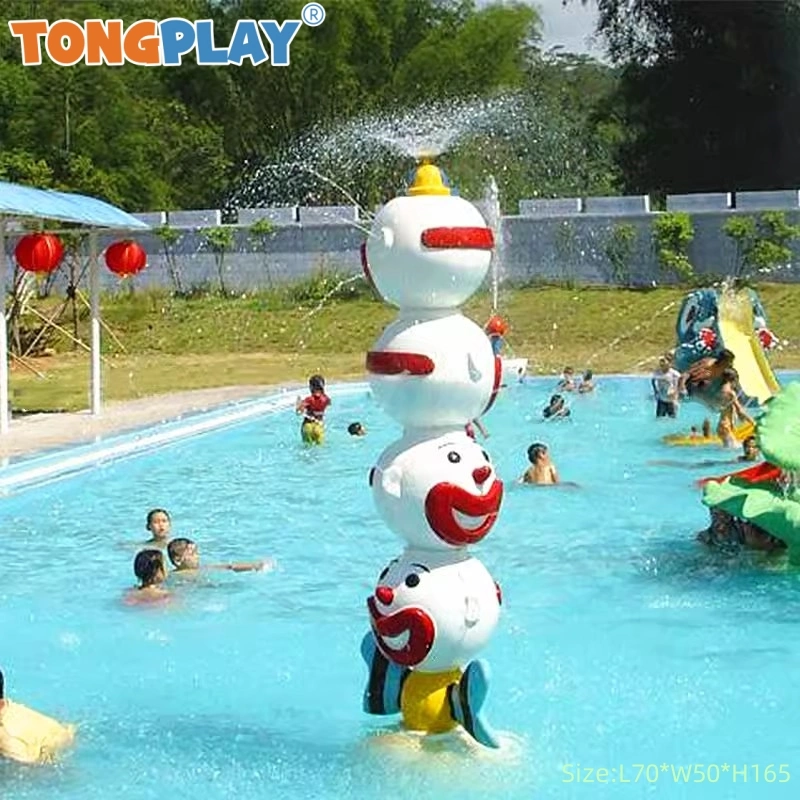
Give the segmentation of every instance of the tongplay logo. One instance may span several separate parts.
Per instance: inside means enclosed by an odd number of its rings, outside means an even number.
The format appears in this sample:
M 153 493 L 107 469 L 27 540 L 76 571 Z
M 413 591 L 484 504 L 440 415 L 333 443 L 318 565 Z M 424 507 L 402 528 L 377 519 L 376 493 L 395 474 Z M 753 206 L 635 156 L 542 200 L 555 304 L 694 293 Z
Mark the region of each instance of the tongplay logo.
M 64 18 L 52 23 L 45 19 L 9 21 L 8 25 L 12 35 L 20 40 L 23 66 L 42 65 L 43 53 L 54 63 L 61 66 L 71 66 L 81 62 L 91 66 L 119 66 L 128 63 L 144 66 L 180 66 L 183 57 L 193 51 L 198 65 L 241 65 L 248 58 L 254 66 L 269 62 L 274 66 L 289 66 L 291 44 L 302 25 L 317 27 L 325 20 L 325 8 L 319 2 L 309 2 L 302 8 L 301 19 L 277 20 L 238 20 L 228 45 L 220 47 L 215 39 L 213 19 L 191 21 L 181 18 L 171 18 L 159 21 L 147 19 L 137 21 L 124 28 L 122 20 L 86 20 L 82 23 Z

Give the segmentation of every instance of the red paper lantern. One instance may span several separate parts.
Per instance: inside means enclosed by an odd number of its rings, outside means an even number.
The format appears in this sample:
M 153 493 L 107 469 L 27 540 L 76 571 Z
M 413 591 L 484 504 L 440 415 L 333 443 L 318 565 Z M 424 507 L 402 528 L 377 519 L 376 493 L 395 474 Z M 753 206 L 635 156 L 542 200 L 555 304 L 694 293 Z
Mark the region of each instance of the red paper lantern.
M 111 245 L 105 250 L 105 261 L 110 271 L 122 277 L 136 274 L 145 268 L 147 260 L 147 255 L 143 248 L 134 240 L 122 240 Z
M 48 233 L 35 233 L 26 235 L 19 240 L 15 249 L 15 257 L 17 262 L 24 270 L 40 274 L 51 273 L 58 265 L 63 257 L 64 245 L 56 235 Z

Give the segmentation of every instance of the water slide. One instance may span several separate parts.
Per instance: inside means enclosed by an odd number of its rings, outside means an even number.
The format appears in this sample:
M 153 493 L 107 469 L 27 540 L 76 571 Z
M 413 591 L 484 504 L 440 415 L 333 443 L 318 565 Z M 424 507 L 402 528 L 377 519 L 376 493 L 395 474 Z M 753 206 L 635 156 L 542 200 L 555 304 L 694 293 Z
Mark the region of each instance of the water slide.
M 718 325 L 724 346 L 735 354 L 734 367 L 738 373 L 742 390 L 747 396 L 756 399 L 761 405 L 780 390 L 780 386 L 754 330 L 752 304 L 746 292 L 736 294 L 722 292 L 719 299 Z

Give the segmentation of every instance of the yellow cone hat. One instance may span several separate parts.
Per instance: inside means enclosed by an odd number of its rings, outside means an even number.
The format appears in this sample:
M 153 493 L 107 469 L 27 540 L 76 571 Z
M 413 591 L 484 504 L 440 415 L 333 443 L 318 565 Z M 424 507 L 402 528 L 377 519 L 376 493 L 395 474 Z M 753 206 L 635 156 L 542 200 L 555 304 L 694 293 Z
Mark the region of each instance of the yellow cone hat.
M 425 159 L 418 167 L 414 175 L 414 178 L 407 191 L 408 195 L 412 196 L 427 195 L 438 195 L 443 196 L 452 194 L 446 178 L 442 170 Z

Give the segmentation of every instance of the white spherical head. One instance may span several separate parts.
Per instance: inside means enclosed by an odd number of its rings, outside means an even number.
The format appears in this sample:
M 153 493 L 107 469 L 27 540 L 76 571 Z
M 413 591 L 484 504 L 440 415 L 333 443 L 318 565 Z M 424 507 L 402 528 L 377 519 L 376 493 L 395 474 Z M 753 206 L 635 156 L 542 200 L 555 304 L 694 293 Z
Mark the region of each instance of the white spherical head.
M 370 374 L 370 385 L 377 402 L 394 419 L 404 427 L 461 426 L 484 413 L 499 387 L 502 374 L 502 363 L 495 357 L 489 340 L 480 327 L 459 313 L 422 320 L 408 315 L 402 316 L 387 327 L 367 356 L 367 369 Z
M 376 590 L 367 600 L 373 633 L 378 647 L 385 657 L 394 663 L 424 672 L 439 672 L 465 665 L 485 646 L 497 624 L 501 599 L 500 589 L 479 559 L 458 553 L 438 553 L 408 549 L 381 572 Z
M 502 502 L 503 485 L 496 474 L 488 453 L 463 430 L 425 437 L 421 434 L 407 434 L 384 451 L 370 474 L 370 483 L 377 508 L 388 527 L 413 547 L 424 549 L 445 549 L 462 548 L 480 541 L 488 534 L 495 522 Z
M 364 269 L 367 276 L 385 300 L 401 308 L 454 308 L 462 304 L 480 287 L 489 269 L 494 240 L 492 232 L 478 209 L 464 198 L 448 195 L 401 196 L 390 201 L 376 214 L 365 250 Z

